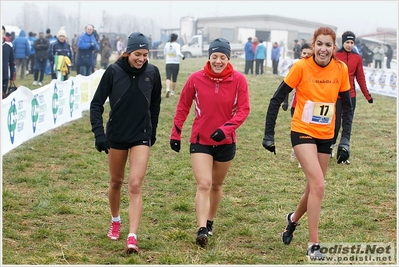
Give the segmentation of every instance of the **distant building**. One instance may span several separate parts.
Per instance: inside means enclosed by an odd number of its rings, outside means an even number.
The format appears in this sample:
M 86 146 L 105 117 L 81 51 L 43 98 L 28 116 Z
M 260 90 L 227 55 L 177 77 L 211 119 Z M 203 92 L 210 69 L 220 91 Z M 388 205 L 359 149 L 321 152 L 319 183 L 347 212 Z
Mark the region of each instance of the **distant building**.
M 377 31 L 366 34 L 356 35 L 356 39 L 365 44 L 372 50 L 380 43 L 386 52 L 387 48 L 386 45 L 388 44 L 392 46 L 393 52 L 393 63 L 395 63 L 397 58 L 397 31 L 396 29 L 388 28 L 376 28 L 376 30 Z
M 254 36 L 267 42 L 273 42 L 277 40 L 271 40 L 272 36 L 272 31 L 285 31 L 288 35 L 288 44 L 292 46 L 295 39 L 304 39 L 310 41 L 313 36 L 314 31 L 321 26 L 326 26 L 331 27 L 335 32 L 338 28 L 332 25 L 309 21 L 301 19 L 297 19 L 273 15 L 246 15 L 244 16 L 232 16 L 222 17 L 200 18 L 197 19 L 197 30 L 204 30 L 203 34 L 211 34 L 216 32 L 220 35 L 230 35 L 232 38 L 225 38 L 233 42 L 246 41 L 249 36 L 234 36 L 232 29 L 242 28 L 243 29 L 255 29 Z
M 176 33 L 183 39 L 184 43 L 188 43 L 191 37 L 199 34 L 203 36 L 204 44 L 208 44 L 217 37 L 222 37 L 228 40 L 232 43 L 243 43 L 247 42 L 248 37 L 256 37 L 266 42 L 266 46 L 272 42 L 278 42 L 283 49 L 283 54 L 294 57 L 291 55 L 295 39 L 304 39 L 310 42 L 316 29 L 322 26 L 328 26 L 337 32 L 337 26 L 300 19 L 264 14 L 266 15 L 253 15 L 235 16 L 213 17 L 199 18 L 195 19 L 190 16 L 181 18 L 180 29 L 165 29 L 161 29 L 161 38 L 166 38 L 172 30 Z

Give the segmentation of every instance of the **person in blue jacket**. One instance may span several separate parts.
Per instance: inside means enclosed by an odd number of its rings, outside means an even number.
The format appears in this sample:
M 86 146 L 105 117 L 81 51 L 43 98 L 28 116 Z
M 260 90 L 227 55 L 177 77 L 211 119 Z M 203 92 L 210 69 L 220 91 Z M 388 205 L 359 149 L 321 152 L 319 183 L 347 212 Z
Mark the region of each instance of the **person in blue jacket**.
M 153 59 L 158 59 L 158 52 L 157 50 L 162 43 L 162 41 L 155 41 L 153 44 L 153 48 L 152 46 L 153 52 Z
M 16 68 L 16 72 L 18 75 L 18 71 L 21 70 L 20 79 L 24 79 L 26 68 L 26 63 L 30 53 L 30 45 L 28 39 L 26 38 L 26 34 L 24 30 L 21 30 L 19 36 L 20 37 L 15 38 L 13 42 L 14 51 L 15 55 Z
M 77 60 L 77 64 L 79 67 L 79 73 L 84 76 L 89 76 L 92 72 L 95 62 L 95 59 L 93 53 L 95 50 L 99 50 L 99 45 L 93 33 L 94 29 L 93 25 L 89 24 L 85 28 L 85 33 L 80 35 L 77 43 L 78 51 Z
M 259 43 L 256 48 L 255 53 L 255 57 L 254 55 L 256 65 L 255 70 L 256 75 L 263 75 L 264 73 L 264 60 L 266 59 L 266 55 L 267 53 L 265 43 L 264 45 L 263 40 L 259 40 Z
M 250 71 L 252 75 L 253 74 L 253 70 L 254 54 L 252 43 L 252 37 L 250 37 L 249 36 L 248 41 L 245 45 L 244 49 L 245 53 L 245 69 L 244 73 L 248 75 Z
M 26 75 L 33 74 L 33 70 L 35 53 L 34 42 L 36 39 L 35 35 L 33 32 L 29 32 L 29 35 L 28 40 L 30 44 L 30 51 L 26 66 Z
M 278 75 L 278 67 L 280 55 L 280 48 L 277 42 L 274 42 L 273 45 L 271 53 L 271 57 L 273 70 L 273 75 Z

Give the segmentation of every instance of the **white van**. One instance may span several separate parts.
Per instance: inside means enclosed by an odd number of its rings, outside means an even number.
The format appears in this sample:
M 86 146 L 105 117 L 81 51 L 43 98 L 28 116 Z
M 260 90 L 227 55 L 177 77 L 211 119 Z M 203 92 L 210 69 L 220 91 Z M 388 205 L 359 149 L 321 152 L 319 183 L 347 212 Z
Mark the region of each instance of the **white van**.
M 20 27 L 12 25 L 4 25 L 5 28 L 7 33 L 15 32 L 15 36 L 18 37 L 20 33 L 21 30 Z

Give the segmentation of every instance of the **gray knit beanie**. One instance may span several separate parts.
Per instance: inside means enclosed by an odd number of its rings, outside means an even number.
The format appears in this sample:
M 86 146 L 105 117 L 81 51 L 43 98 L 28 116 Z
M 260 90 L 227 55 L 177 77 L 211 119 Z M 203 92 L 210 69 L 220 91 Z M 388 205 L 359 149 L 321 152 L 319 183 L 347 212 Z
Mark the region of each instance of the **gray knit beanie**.
M 208 50 L 209 55 L 209 59 L 212 53 L 219 52 L 225 54 L 230 60 L 231 50 L 229 41 L 223 38 L 218 38 L 211 42 L 211 43 Z
M 132 32 L 128 38 L 126 52 L 129 53 L 139 49 L 145 49 L 149 50 L 149 42 L 146 36 L 139 32 Z

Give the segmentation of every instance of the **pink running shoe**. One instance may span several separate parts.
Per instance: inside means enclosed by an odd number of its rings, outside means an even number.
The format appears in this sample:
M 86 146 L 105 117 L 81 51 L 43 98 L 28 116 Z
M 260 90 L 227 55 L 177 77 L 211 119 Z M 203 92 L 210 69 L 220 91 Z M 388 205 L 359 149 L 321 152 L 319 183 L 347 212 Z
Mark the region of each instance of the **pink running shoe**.
M 120 236 L 120 231 L 121 223 L 119 222 L 112 222 L 110 228 L 108 232 L 107 237 L 112 240 L 118 240 Z
M 137 253 L 139 252 L 139 249 L 137 245 L 137 240 L 132 236 L 131 236 L 127 238 L 126 246 L 126 250 L 127 254 L 130 254 L 134 252 Z

